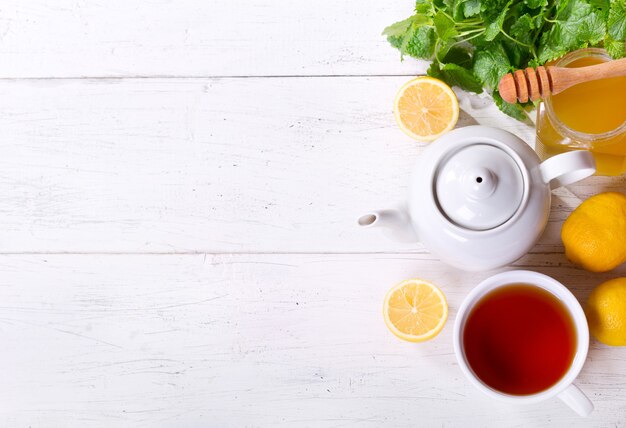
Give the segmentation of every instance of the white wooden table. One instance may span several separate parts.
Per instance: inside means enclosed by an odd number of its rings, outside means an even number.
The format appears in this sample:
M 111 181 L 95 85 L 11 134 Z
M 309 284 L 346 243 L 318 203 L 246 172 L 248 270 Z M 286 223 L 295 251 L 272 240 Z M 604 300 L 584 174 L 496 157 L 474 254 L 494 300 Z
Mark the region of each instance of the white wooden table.
M 403 199 L 410 169 L 423 147 L 407 139 L 392 122 L 391 105 L 396 89 L 412 75 L 425 72 L 425 64 L 400 59 L 380 34 L 384 26 L 411 14 L 412 1 L 162 0 L 141 1 L 5 0 L 0 6 L 0 360 L 0 427 L 217 427 L 544 426 L 624 426 L 626 416 L 626 350 L 593 343 L 578 385 L 592 398 L 597 410 L 585 421 L 556 400 L 529 407 L 513 407 L 488 400 L 470 386 L 457 367 L 451 348 L 451 327 L 459 304 L 471 287 L 494 272 L 468 274 L 443 265 L 419 244 L 399 246 L 373 231 L 364 232 L 355 226 L 355 218 L 367 209 L 387 207 Z M 549 274 L 566 283 L 583 303 L 593 286 L 607 279 L 626 274 L 626 268 L 595 276 L 574 267 L 565 259 L 559 237 L 561 222 L 582 199 L 604 190 L 626 190 L 625 178 L 594 178 L 555 192 L 549 227 L 532 252 L 508 268 L 527 268 Z M 417 276 L 431 280 L 442 287 L 450 302 L 449 322 L 437 339 L 418 345 L 400 342 L 387 331 L 380 316 L 383 294 L 399 280 Z M 463 111 L 459 127 L 474 122 L 506 128 L 532 143 L 534 130 L 502 116 L 487 99 L 460 93 Z

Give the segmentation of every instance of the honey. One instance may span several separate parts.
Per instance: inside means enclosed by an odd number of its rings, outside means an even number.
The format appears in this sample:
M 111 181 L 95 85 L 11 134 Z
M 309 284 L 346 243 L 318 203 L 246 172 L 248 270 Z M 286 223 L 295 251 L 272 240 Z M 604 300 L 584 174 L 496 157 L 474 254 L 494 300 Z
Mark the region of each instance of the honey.
M 536 151 L 542 159 L 571 150 L 582 149 L 590 150 L 595 157 L 598 175 L 620 175 L 626 171 L 626 76 L 587 82 L 571 87 L 560 93 L 547 98 L 538 108 Z M 583 49 L 567 55 L 553 65 L 564 67 L 581 67 L 598 64 L 611 59 L 602 49 Z

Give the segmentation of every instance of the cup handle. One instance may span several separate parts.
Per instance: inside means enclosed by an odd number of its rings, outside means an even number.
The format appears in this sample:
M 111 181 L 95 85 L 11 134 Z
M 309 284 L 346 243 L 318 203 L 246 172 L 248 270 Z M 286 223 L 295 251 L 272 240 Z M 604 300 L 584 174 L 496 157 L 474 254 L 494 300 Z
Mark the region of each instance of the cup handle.
M 585 150 L 577 150 L 553 156 L 542 163 L 539 168 L 544 182 L 549 183 L 552 189 L 567 185 L 576 182 L 594 174 L 596 170 L 595 160 L 590 152 Z
M 594 409 L 593 403 L 589 399 L 578 387 L 573 384 L 571 384 L 561 393 L 558 396 L 561 400 L 579 415 L 583 417 L 587 417 Z

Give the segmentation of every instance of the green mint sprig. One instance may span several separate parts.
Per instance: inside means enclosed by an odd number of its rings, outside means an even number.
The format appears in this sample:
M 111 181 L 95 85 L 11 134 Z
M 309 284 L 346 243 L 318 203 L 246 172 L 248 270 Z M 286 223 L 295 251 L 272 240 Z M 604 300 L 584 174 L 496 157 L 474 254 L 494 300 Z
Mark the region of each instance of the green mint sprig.
M 491 92 L 495 102 L 503 112 L 521 121 L 529 120 L 526 113 L 533 103 L 509 104 L 503 101 L 497 90 L 498 82 L 503 75 L 514 70 L 538 66 L 558 58 L 571 51 L 590 46 L 603 46 L 613 58 L 626 57 L 626 0 L 417 0 L 414 15 L 386 28 L 383 33 L 391 44 L 400 50 L 400 54 L 433 61 L 427 73 L 450 84 L 478 94 L 485 89 Z

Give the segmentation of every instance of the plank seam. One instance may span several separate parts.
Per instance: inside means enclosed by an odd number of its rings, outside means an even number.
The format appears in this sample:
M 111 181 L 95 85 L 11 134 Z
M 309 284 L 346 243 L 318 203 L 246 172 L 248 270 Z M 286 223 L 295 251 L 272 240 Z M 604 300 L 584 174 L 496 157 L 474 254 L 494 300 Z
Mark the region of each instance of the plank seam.
M 168 79 L 188 80 L 201 79 L 275 79 L 308 78 L 357 78 L 380 77 L 413 77 L 424 73 L 407 73 L 405 74 L 320 74 L 298 75 L 139 75 L 117 76 L 52 76 L 0 77 L 0 81 L 44 81 L 48 80 L 53 81 L 90 80 L 135 80 Z
M 31 255 L 86 255 L 90 256 L 97 255 L 109 255 L 113 256 L 130 255 L 166 256 L 187 255 L 234 255 L 238 256 L 249 255 L 432 255 L 429 251 L 366 251 L 360 252 L 356 251 L 338 252 L 322 252 L 318 251 L 300 252 L 208 252 L 204 251 L 170 252 L 101 252 L 49 251 L 26 251 L 24 252 L 0 252 L 0 256 Z M 551 251 L 531 251 L 526 255 L 562 255 L 562 253 Z M 432 260 L 437 260 L 434 256 Z

